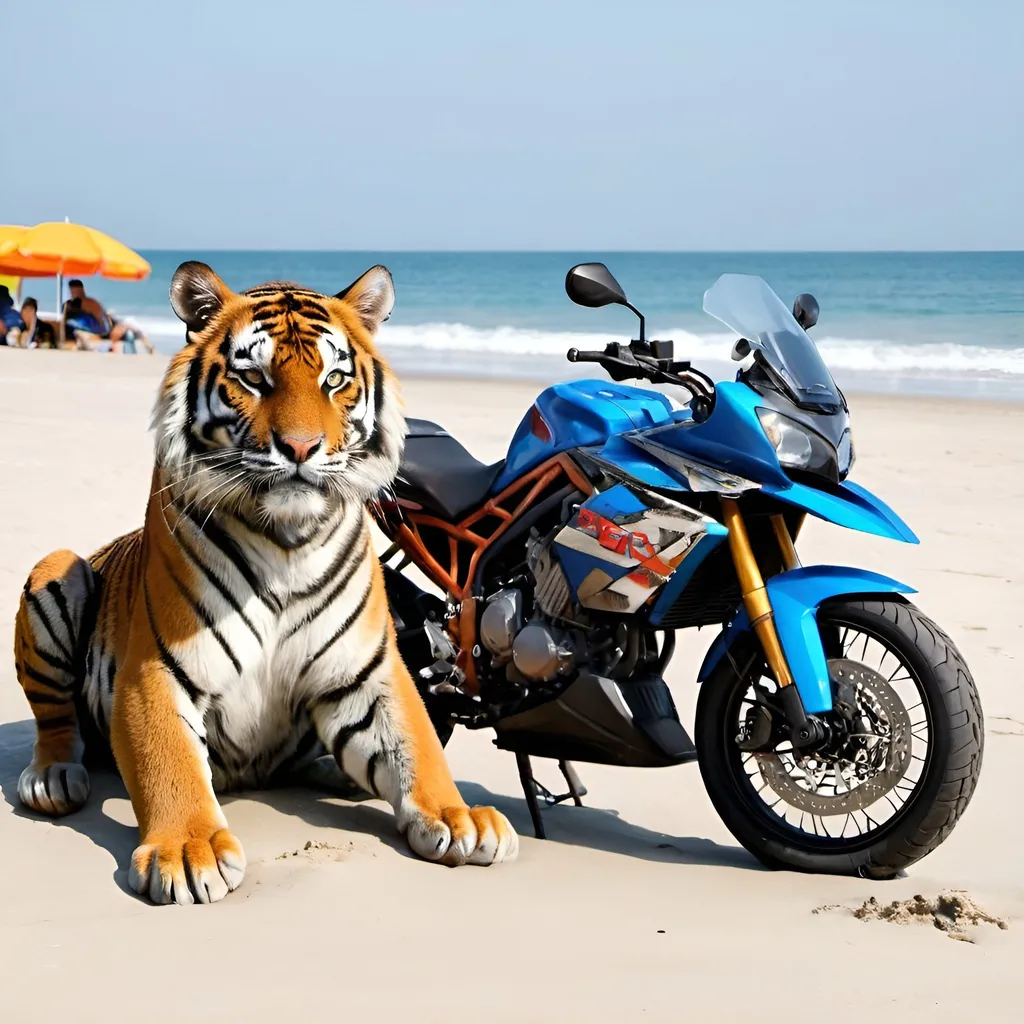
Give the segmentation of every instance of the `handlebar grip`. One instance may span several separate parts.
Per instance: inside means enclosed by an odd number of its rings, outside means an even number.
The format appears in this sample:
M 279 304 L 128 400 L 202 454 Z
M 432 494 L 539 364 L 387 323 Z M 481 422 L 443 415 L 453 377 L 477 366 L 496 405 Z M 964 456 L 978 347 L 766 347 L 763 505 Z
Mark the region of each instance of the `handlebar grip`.
M 596 351 L 582 351 L 574 347 L 569 349 L 567 353 L 567 360 L 573 363 L 580 362 L 601 362 L 605 357 L 605 353 Z

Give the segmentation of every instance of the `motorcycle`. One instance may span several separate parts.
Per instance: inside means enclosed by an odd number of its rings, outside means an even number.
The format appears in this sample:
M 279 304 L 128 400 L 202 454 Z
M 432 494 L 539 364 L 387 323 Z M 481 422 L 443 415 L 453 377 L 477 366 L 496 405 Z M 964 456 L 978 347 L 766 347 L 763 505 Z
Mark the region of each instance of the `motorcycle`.
M 795 546 L 807 514 L 846 528 L 916 544 L 912 530 L 881 500 L 848 478 L 855 459 L 848 405 L 807 332 L 818 320 L 818 303 L 806 293 L 789 309 L 761 278 L 725 273 L 704 295 L 703 309 L 738 335 L 731 355 L 742 364 L 734 380 L 717 383 L 674 355 L 673 343 L 645 338 L 645 320 L 603 263 L 573 266 L 565 281 L 570 300 L 585 307 L 622 304 L 639 318 L 639 338 L 597 351 L 568 350 L 570 362 L 599 364 L 611 379 L 574 380 L 544 389 L 519 424 L 504 460 L 486 466 L 436 423 L 410 418 L 403 464 L 393 490 L 378 502 L 374 515 L 393 545 L 381 556 L 400 647 L 443 744 L 456 726 L 494 729 L 497 748 L 514 752 L 536 836 L 545 838 L 541 807 L 586 795 L 573 762 L 660 768 L 696 760 L 714 807 L 735 838 L 766 866 L 890 878 L 937 847 L 950 833 L 976 788 L 983 754 L 982 712 L 972 675 L 950 638 L 907 599 L 913 588 L 880 574 L 852 567 L 801 564 Z M 681 723 L 663 674 L 675 648 L 676 630 L 720 626 L 700 669 L 693 741 Z M 533 777 L 534 757 L 557 760 L 568 788 L 556 796 Z M 413 563 L 446 597 L 421 590 L 402 570 Z M 684 389 L 685 403 L 660 390 L 626 385 L 629 379 Z

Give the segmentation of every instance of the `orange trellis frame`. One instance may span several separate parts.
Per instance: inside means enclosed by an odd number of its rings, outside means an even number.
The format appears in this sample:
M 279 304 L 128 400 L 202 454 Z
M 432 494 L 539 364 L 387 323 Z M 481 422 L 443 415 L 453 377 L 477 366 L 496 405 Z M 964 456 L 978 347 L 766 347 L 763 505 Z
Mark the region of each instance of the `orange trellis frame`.
M 459 617 L 448 621 L 449 630 L 459 647 L 458 664 L 465 674 L 469 693 L 476 693 L 478 689 L 472 653 L 476 640 L 476 603 L 471 591 L 480 558 L 504 533 L 518 519 L 546 493 L 567 481 L 586 495 L 593 493 L 592 485 L 567 455 L 559 454 L 523 476 L 456 524 L 449 523 L 426 512 L 403 509 L 402 522 L 389 530 L 383 521 L 382 527 L 427 577 L 460 604 Z M 447 567 L 431 553 L 424 539 L 423 530 L 435 530 L 447 535 L 449 557 Z

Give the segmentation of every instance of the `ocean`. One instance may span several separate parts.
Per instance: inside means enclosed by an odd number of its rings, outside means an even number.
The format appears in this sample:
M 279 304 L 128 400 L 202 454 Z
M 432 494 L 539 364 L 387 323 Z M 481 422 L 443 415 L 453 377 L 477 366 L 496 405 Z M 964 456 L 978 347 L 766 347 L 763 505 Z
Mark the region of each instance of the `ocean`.
M 841 388 L 851 390 L 1024 399 L 1024 252 L 917 253 L 423 252 L 195 252 L 147 251 L 154 272 L 145 282 L 127 284 L 91 278 L 86 289 L 119 315 L 137 320 L 161 352 L 172 352 L 183 343 L 183 330 L 166 301 L 170 278 L 181 261 L 198 258 L 212 266 L 232 288 L 241 289 L 272 279 L 291 280 L 327 293 L 338 292 L 376 262 L 386 264 L 394 276 L 397 300 L 393 316 L 381 329 L 380 346 L 398 372 L 528 378 L 546 381 L 596 372 L 564 361 L 568 347 L 595 348 L 636 335 L 636 319 L 623 308 L 585 309 L 573 305 L 564 294 L 565 271 L 577 261 L 605 261 L 647 320 L 649 338 L 673 338 L 677 358 L 687 358 L 720 380 L 735 375 L 728 358 L 732 337 L 700 308 L 704 291 L 724 272 L 760 274 L 788 305 L 799 292 L 813 292 L 821 308 L 819 324 L 810 331 Z M 51 281 L 25 282 L 26 292 L 36 289 L 44 306 L 52 305 Z

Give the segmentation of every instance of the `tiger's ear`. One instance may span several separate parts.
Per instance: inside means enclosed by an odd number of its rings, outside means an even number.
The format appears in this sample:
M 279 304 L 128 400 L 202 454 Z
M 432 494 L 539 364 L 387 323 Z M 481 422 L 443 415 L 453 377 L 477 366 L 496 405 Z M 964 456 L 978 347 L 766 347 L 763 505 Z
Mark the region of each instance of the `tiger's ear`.
M 175 313 L 186 325 L 190 332 L 201 332 L 218 312 L 232 293 L 218 275 L 206 264 L 195 261 L 181 263 L 173 276 L 169 291 L 171 305 Z
M 373 267 L 335 297 L 352 307 L 359 317 L 363 325 L 371 334 L 375 332 L 381 323 L 388 319 L 394 306 L 395 296 L 392 276 L 385 266 L 378 265 Z

